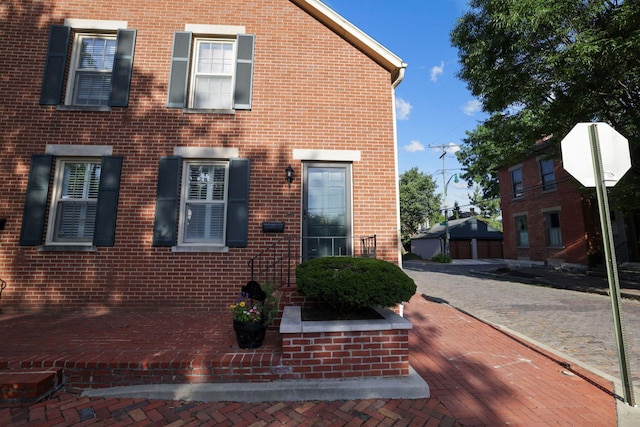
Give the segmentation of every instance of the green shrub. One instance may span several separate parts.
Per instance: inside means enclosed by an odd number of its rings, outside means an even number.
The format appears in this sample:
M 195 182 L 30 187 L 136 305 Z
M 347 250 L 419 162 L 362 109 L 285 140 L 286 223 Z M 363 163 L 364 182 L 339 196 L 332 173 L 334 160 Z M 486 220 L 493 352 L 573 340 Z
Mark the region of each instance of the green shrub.
M 434 256 L 433 256 L 430 260 L 434 262 L 445 263 L 451 263 L 452 261 L 451 257 L 443 254 L 438 254 Z
M 341 313 L 344 313 L 362 308 L 375 306 L 390 307 L 409 300 L 416 293 L 416 286 L 413 280 L 396 265 L 382 260 L 366 258 L 334 257 L 312 259 L 297 266 L 296 270 L 297 290 L 303 295 L 323 301 Z
M 411 252 L 408 252 L 403 255 L 403 260 L 407 261 L 412 260 L 420 260 L 422 259 L 421 256 Z

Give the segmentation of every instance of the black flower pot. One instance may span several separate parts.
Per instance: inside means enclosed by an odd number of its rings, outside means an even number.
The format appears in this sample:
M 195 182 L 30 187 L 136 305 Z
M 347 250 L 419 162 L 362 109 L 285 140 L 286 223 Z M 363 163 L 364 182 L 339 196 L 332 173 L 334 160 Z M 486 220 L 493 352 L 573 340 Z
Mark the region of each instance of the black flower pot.
M 254 349 L 260 347 L 262 344 L 265 336 L 266 328 L 262 322 L 243 322 L 235 320 L 234 319 L 233 324 L 238 344 L 241 349 Z

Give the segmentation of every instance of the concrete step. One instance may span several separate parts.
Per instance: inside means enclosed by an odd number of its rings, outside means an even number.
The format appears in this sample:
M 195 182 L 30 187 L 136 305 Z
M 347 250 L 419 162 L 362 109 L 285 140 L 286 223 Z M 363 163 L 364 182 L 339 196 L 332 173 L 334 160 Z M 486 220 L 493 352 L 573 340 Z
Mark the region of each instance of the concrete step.
M 41 401 L 49 396 L 55 391 L 61 387 L 63 383 L 63 373 L 62 368 L 37 368 L 32 369 L 4 369 L 0 370 L 0 407 L 15 406 Z

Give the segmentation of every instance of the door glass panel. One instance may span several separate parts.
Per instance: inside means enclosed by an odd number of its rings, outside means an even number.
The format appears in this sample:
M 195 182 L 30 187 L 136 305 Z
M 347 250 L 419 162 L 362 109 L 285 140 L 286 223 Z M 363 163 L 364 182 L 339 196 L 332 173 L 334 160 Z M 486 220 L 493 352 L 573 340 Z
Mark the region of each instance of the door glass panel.
M 305 260 L 327 256 L 342 256 L 350 254 L 349 225 L 349 214 L 347 208 L 347 166 L 330 167 L 308 166 L 306 170 L 306 176 L 303 236 L 303 252 Z

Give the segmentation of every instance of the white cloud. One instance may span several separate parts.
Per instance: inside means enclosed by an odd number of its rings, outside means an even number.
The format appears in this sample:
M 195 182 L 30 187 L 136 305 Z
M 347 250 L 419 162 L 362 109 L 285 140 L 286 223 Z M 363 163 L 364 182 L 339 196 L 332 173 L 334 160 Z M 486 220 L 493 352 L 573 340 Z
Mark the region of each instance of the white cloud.
M 432 151 L 435 153 L 442 153 L 443 147 L 443 145 L 444 145 L 444 149 L 447 154 L 453 154 L 460 150 L 460 147 L 456 144 L 452 142 L 450 143 L 436 146 L 431 146 Z
M 397 98 L 396 101 L 396 112 L 398 120 L 408 120 L 412 107 L 410 103 L 406 101 L 401 98 Z
M 460 148 L 457 144 L 453 143 L 449 143 L 445 149 L 448 154 L 453 154 L 460 150 Z
M 424 151 L 425 149 L 424 145 L 418 141 L 416 140 L 410 142 L 410 144 L 406 145 L 403 147 L 405 151 L 412 152 Z
M 440 65 L 432 67 L 431 72 L 431 81 L 436 82 L 437 82 L 439 76 L 443 74 L 444 70 L 444 61 L 441 61 Z
M 480 111 L 481 111 L 482 105 L 480 101 L 478 100 L 469 100 L 462 108 L 463 111 L 466 115 L 471 116 Z

